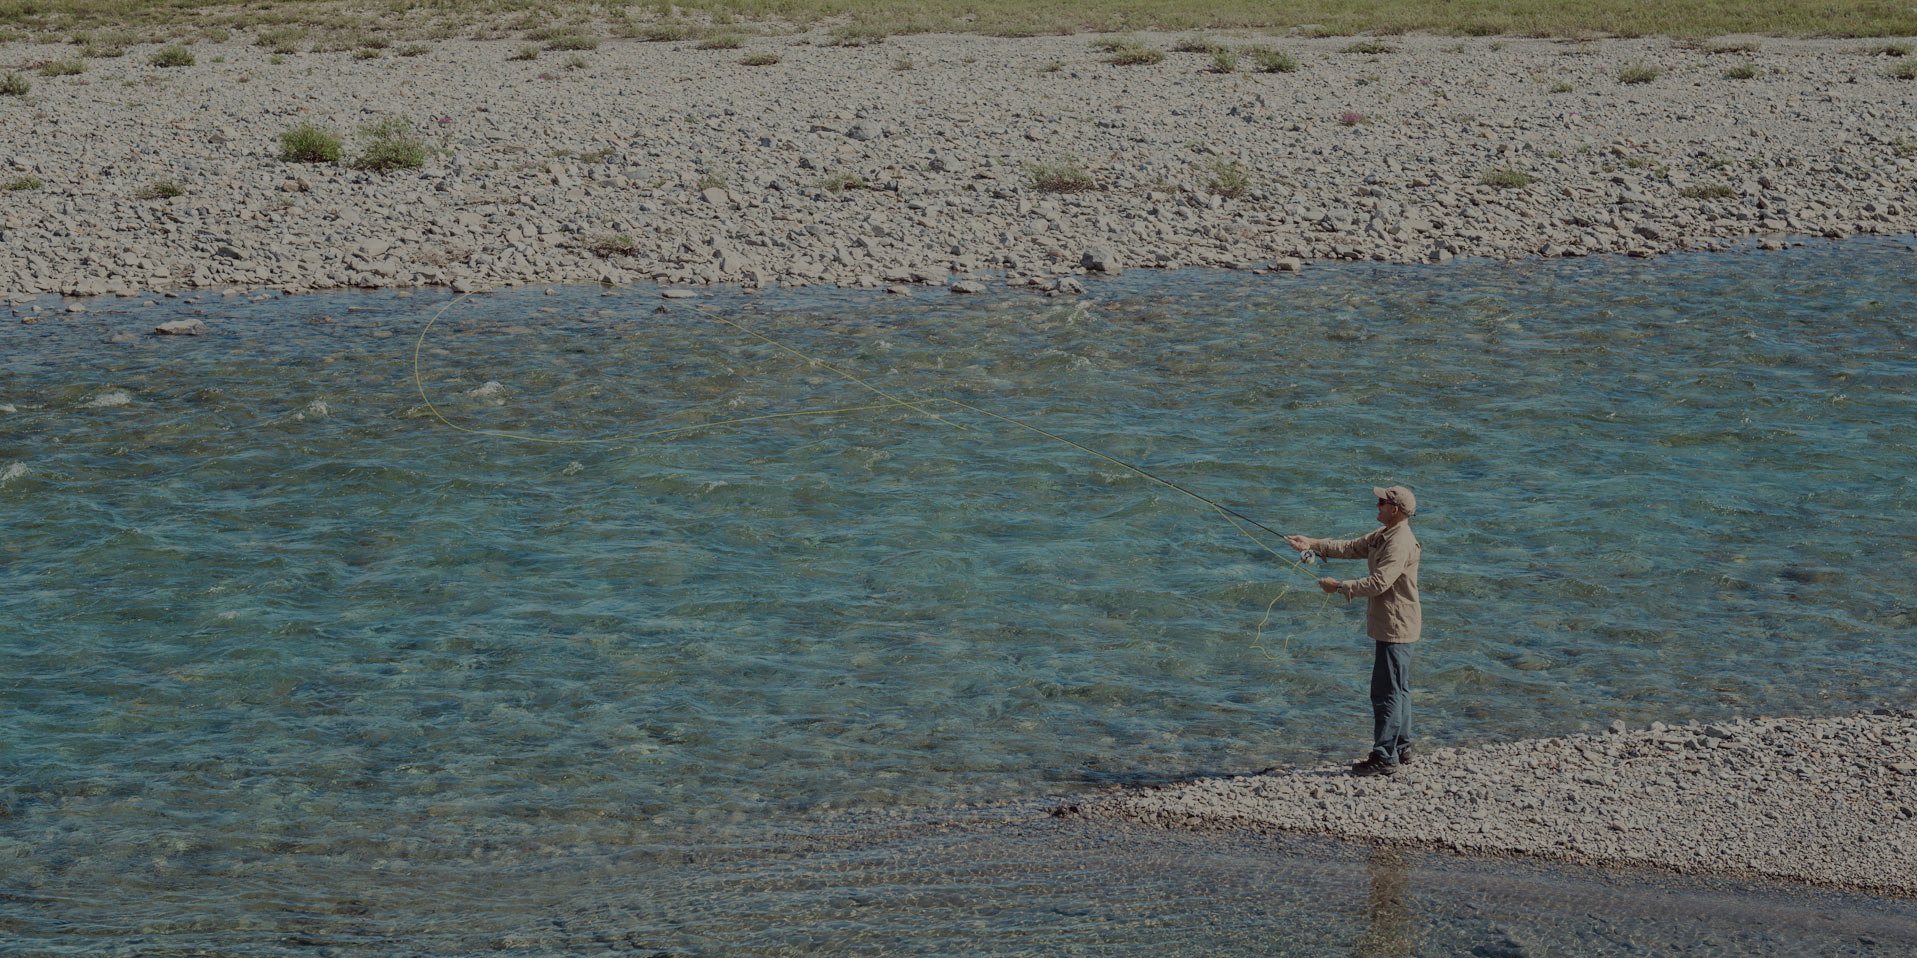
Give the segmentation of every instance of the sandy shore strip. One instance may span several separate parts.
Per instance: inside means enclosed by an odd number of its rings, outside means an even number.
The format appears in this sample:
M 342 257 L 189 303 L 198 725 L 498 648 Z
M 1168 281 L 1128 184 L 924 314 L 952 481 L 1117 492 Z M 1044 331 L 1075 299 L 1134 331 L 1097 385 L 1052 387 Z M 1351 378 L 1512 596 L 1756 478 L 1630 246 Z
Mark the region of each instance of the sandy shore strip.
M 1617 722 L 1606 733 L 1432 750 L 1390 777 L 1352 778 L 1346 766 L 1326 766 L 1130 789 L 1061 806 L 1056 814 L 1121 820 L 1170 829 L 1242 828 L 1286 831 L 1478 854 L 1531 856 L 1589 864 L 1650 865 L 1687 873 L 1779 878 L 1889 894 L 1917 895 L 1917 711 L 1880 710 L 1831 718 L 1763 718 L 1632 730 Z
M 531 282 L 932 287 L 974 292 L 988 282 L 1070 293 L 1082 275 L 1142 267 L 1298 268 L 1317 259 L 1438 262 L 1457 256 L 1523 258 L 1715 248 L 1785 236 L 1917 231 L 1917 82 L 1895 43 L 1767 38 L 1699 44 L 1666 39 L 1338 38 L 1139 34 L 1133 47 L 1165 52 L 1160 62 L 1119 66 L 1086 35 L 1019 38 L 923 34 L 846 47 L 819 33 L 742 37 L 735 49 L 605 38 L 592 49 L 538 51 L 521 42 L 457 40 L 359 51 L 275 53 L 246 35 L 190 46 L 191 65 L 148 44 L 85 59 L 74 45 L 0 44 L 0 65 L 32 86 L 0 102 L 0 296 L 89 295 L 189 288 L 312 289 L 438 285 L 468 290 Z M 379 173 L 351 166 L 371 143 L 361 128 L 387 117 L 428 149 L 421 167 Z M 344 138 L 339 162 L 283 160 L 280 135 L 307 122 Z

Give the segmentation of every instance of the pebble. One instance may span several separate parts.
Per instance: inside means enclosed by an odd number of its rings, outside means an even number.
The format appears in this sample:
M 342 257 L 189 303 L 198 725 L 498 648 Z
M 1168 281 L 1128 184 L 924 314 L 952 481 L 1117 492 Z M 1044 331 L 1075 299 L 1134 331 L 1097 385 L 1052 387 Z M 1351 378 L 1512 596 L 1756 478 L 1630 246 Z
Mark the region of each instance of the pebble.
M 1491 855 L 1514 854 L 1598 864 L 1657 866 L 1687 873 L 1759 876 L 1903 895 L 1917 893 L 1917 742 L 1917 711 L 1884 709 L 1828 718 L 1766 718 L 1631 729 L 1617 722 L 1601 733 L 1467 747 L 1435 747 L 1389 777 L 1353 779 L 1345 766 L 1317 766 L 1232 778 L 1202 779 L 1169 786 L 1129 788 L 1061 807 L 1055 814 L 1119 820 L 1166 828 L 1283 830 Z
M 1156 66 L 1114 67 L 1081 36 L 1015 38 L 914 34 L 866 47 L 833 46 L 825 31 L 745 41 L 781 53 L 780 64 L 751 68 L 676 44 L 608 41 L 564 84 L 537 79 L 544 67 L 507 60 L 520 41 L 442 40 L 426 56 L 355 61 L 352 51 L 298 54 L 274 65 L 250 33 L 199 46 L 201 65 L 168 73 L 169 96 L 130 95 L 148 69 L 139 56 L 93 61 L 86 77 L 36 79 L 31 108 L 0 102 L 0 121 L 21 127 L 0 161 L 48 185 L 8 195 L 0 227 L 0 295 L 131 295 L 140 291 L 439 287 L 465 294 L 530 282 L 648 283 L 680 289 L 834 284 L 875 289 L 996 276 L 1048 295 L 1058 288 L 1011 277 L 1113 276 L 1128 268 L 1300 269 L 1317 260 L 1442 263 L 1461 257 L 1655 256 L 1682 249 L 1787 248 L 1783 237 L 1910 233 L 1917 225 L 1917 157 L 1908 156 L 1910 87 L 1850 40 L 1765 38 L 1758 52 L 1731 58 L 1659 38 L 1597 40 L 1394 38 L 1399 53 L 1365 57 L 1339 53 L 1349 38 L 1267 38 L 1300 60 L 1295 74 L 1210 73 L 1210 58 L 1175 53 Z M 423 169 L 384 176 L 278 158 L 277 135 L 302 121 L 345 133 L 349 155 L 365 118 L 390 112 L 429 129 L 436 152 Z M 1098 190 L 1044 193 L 1027 170 L 1079 159 Z M 72 55 L 72 45 L 2 42 L 0 61 L 28 64 Z M 1249 186 L 1230 198 L 1212 189 L 1216 161 L 1239 162 Z M 132 200 L 140 185 L 176 179 L 187 192 L 168 200 Z M 1664 71 L 1648 84 L 1622 85 L 1617 68 L 1636 60 Z M 1483 181 L 1500 169 L 1528 173 L 1530 185 L 1500 188 Z M 1734 59 L 1760 68 L 1751 81 L 1721 76 Z M 1144 32 L 1141 41 L 1167 49 L 1182 35 Z M 589 242 L 610 232 L 631 240 L 629 253 L 608 245 Z M 867 188 L 825 189 L 823 180 L 861 180 Z

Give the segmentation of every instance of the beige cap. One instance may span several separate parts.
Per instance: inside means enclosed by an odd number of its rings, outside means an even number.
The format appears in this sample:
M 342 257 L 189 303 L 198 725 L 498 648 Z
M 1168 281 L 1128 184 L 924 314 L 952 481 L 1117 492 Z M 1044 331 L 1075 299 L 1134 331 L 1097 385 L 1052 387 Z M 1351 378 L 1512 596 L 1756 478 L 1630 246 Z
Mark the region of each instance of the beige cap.
M 1399 507 L 1408 515 L 1415 515 L 1417 508 L 1416 498 L 1410 489 L 1401 485 L 1385 488 L 1373 487 L 1374 496 L 1378 499 L 1389 502 Z

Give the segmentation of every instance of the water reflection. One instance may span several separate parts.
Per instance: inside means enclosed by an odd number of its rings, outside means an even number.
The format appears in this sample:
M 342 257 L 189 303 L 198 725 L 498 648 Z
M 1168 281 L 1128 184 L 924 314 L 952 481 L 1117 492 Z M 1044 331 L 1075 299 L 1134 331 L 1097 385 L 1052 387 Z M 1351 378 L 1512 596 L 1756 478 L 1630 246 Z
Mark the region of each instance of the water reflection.
M 1364 931 L 1354 952 L 1355 958 L 1403 958 L 1414 954 L 1417 928 L 1417 919 L 1409 886 L 1405 850 L 1380 846 L 1372 851 L 1367 862 L 1368 894 L 1364 915 Z

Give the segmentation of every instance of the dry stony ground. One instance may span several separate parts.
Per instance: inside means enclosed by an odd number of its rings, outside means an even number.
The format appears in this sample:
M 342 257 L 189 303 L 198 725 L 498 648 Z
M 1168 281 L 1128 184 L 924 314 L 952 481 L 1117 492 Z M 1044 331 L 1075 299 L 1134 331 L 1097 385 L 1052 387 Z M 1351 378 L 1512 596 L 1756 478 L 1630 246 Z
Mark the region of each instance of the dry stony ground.
M 1159 65 L 1113 66 L 1081 36 L 1016 39 L 928 34 L 845 48 L 816 35 L 749 38 L 739 51 L 613 39 L 591 52 L 509 60 L 520 42 L 443 41 L 419 56 L 301 53 L 276 62 L 245 40 L 196 46 L 193 67 L 154 67 L 149 46 L 87 63 L 80 76 L 39 76 L 35 64 L 78 55 L 74 46 L 0 45 L 0 64 L 33 80 L 29 96 L 0 96 L 0 184 L 31 174 L 45 186 L 0 193 L 0 295 L 121 293 L 187 287 L 302 289 L 431 285 L 477 288 L 536 280 L 767 285 L 951 286 L 969 292 L 985 281 L 1054 289 L 1077 273 L 1148 267 L 1292 268 L 1329 257 L 1431 262 L 1460 255 L 1510 257 L 1659 252 L 1757 237 L 1913 231 L 1917 220 L 1917 81 L 1898 79 L 1866 41 L 1764 39 L 1756 53 L 1712 53 L 1663 39 L 1594 41 L 1387 38 L 1395 53 L 1345 53 L 1351 39 L 1219 38 L 1235 48 L 1268 43 L 1297 57 L 1295 73 L 1211 72 L 1210 54 L 1172 53 Z M 440 149 L 421 170 L 384 174 L 279 159 L 278 134 L 308 120 L 346 134 L 349 159 L 361 124 L 384 115 L 403 118 Z M 1060 194 L 1036 189 L 1028 167 L 1078 161 L 1101 189 Z M 1240 162 L 1248 190 L 1234 199 L 1208 189 L 1227 162 Z M 1482 185 L 1485 175 L 1509 168 L 1536 178 L 1522 188 Z M 1660 68 L 1655 80 L 1626 85 L 1619 71 L 1634 65 Z M 581 248 L 612 234 L 631 238 L 627 252 Z M 135 198 L 161 180 L 184 188 L 177 198 Z M 870 189 L 825 189 L 828 178 L 860 177 Z M 769 67 L 742 64 L 750 53 L 779 55 Z M 1144 42 L 1169 49 L 1180 37 L 1145 34 Z M 1743 63 L 1756 67 L 1748 80 L 1723 75 Z
M 1776 718 L 1632 730 L 1617 722 L 1608 733 L 1441 750 L 1420 756 L 1392 777 L 1353 778 L 1346 768 L 1330 766 L 1127 790 L 1060 808 L 1058 813 L 1126 820 L 1159 827 L 1275 829 L 1483 854 L 1518 854 L 1590 863 L 1652 865 L 1692 873 L 1766 876 L 1904 895 L 1917 895 L 1917 711 L 1880 711 L 1826 719 Z

